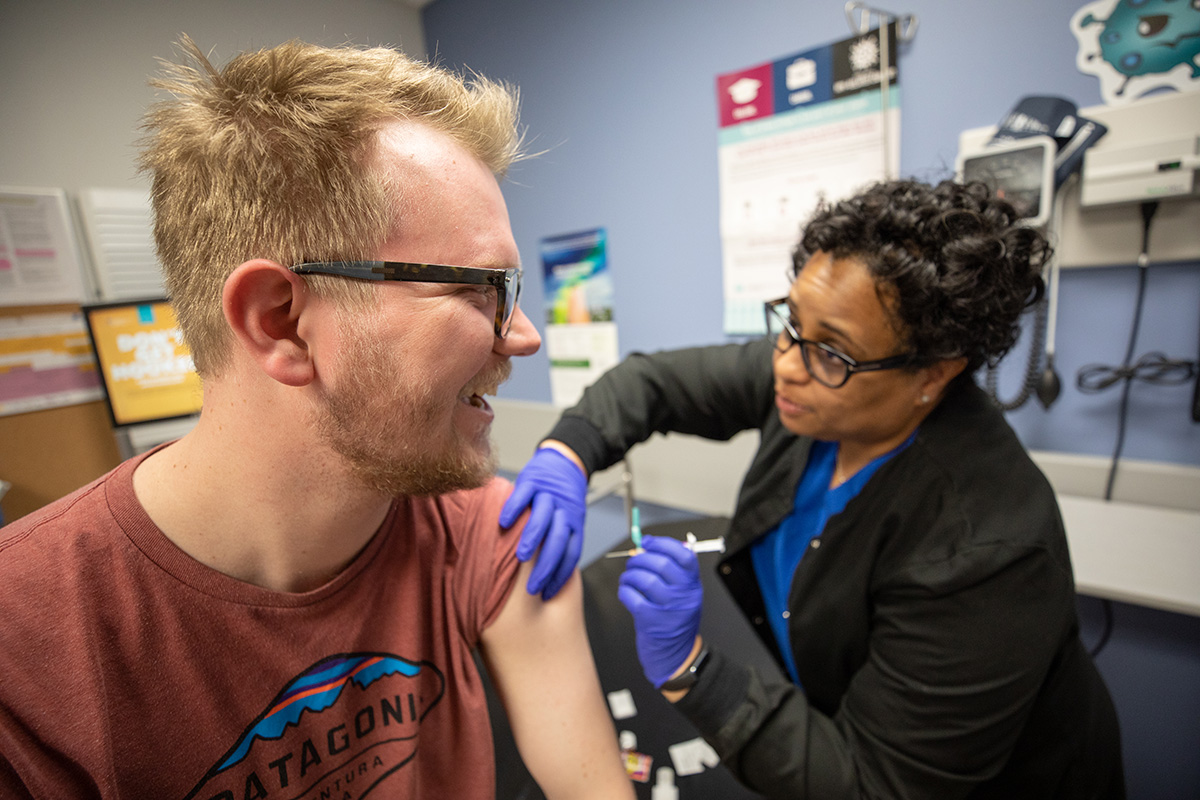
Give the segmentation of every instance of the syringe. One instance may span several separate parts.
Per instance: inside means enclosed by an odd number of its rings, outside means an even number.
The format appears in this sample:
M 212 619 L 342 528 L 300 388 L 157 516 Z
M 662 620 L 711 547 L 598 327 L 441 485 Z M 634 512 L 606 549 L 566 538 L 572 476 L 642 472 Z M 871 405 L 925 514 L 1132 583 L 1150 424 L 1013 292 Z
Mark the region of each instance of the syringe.
M 707 540 L 698 540 L 693 533 L 689 531 L 686 536 L 686 546 L 695 553 L 710 552 L 725 553 L 725 542 L 723 536 Z M 630 557 L 645 552 L 640 546 L 631 549 L 611 552 L 606 554 L 605 558 L 617 558 Z

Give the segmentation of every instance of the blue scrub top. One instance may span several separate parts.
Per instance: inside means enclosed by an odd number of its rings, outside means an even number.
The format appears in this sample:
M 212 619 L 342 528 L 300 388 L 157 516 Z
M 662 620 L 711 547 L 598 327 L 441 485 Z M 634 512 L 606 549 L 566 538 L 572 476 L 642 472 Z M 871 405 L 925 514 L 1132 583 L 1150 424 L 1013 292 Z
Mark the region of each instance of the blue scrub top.
M 811 541 L 823 531 L 829 519 L 842 511 L 883 464 L 912 443 L 916 436 L 915 432 L 894 449 L 874 459 L 841 485 L 830 488 L 838 452 L 838 444 L 834 442 L 813 441 L 805 470 L 798 485 L 792 512 L 774 529 L 759 539 L 751 548 L 752 560 L 770 624 L 791 679 L 800 686 L 788 632 L 788 619 L 783 615 L 787 610 L 792 579 L 804 554 L 809 548 Z

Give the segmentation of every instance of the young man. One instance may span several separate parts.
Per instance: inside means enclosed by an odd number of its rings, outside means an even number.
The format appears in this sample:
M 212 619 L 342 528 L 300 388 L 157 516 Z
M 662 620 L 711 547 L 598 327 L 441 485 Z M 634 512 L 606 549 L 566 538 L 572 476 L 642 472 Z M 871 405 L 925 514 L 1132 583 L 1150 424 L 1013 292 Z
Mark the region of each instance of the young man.
M 481 647 L 529 769 L 549 798 L 631 798 L 584 631 L 578 578 L 550 603 L 512 588 L 526 578 L 514 555 L 519 531 L 502 531 L 496 522 L 509 486 L 494 479 L 488 436 L 492 413 L 484 398 L 508 375 L 510 358 L 536 352 L 539 335 L 516 304 L 519 257 L 497 180 L 519 151 L 513 94 L 483 79 L 471 84 L 390 50 L 328 49 L 295 43 L 237 57 L 219 71 L 185 38 L 190 65 L 172 67 L 160 85 L 175 96 L 150 112 L 143 164 L 152 177 L 158 247 L 180 323 L 204 382 L 203 411 L 194 431 L 3 530 L 0 552 L 0 796 L 11 798 L 492 797 L 493 755 L 485 699 L 471 650 Z

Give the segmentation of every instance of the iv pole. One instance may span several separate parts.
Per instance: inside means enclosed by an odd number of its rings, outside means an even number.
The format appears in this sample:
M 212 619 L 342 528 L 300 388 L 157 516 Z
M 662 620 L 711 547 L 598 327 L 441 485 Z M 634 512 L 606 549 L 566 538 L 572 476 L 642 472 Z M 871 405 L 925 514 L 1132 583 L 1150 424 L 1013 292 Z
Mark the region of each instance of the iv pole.
M 880 55 L 880 87 L 882 122 L 883 171 L 885 179 L 893 179 L 898 176 L 898 170 L 892 162 L 889 109 L 890 97 L 890 46 L 888 28 L 892 20 L 896 21 L 896 37 L 898 42 L 910 42 L 915 35 L 918 23 L 917 17 L 911 13 L 897 17 L 886 11 L 868 7 L 863 3 L 852 0 L 845 5 L 845 13 L 851 30 L 859 35 L 870 31 L 872 18 L 876 19 L 879 31 Z

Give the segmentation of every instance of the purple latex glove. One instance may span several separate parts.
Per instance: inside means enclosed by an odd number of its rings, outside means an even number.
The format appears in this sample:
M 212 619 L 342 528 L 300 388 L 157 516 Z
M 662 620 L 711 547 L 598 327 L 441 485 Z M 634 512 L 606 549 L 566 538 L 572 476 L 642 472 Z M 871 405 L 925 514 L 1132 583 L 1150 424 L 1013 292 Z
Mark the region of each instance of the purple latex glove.
M 643 536 L 642 543 L 645 552 L 630 558 L 619 582 L 618 597 L 632 614 L 635 627 L 635 641 L 639 659 L 648 680 L 658 689 L 688 660 L 699 629 L 702 604 L 702 589 L 698 561 L 694 553 L 678 540 L 668 537 Z
M 570 578 L 580 558 L 583 540 L 588 478 L 579 467 L 565 455 L 552 448 L 540 448 L 516 477 L 514 489 L 501 511 L 499 521 L 502 527 L 510 527 L 528 506 L 532 509 L 521 536 L 516 553 L 519 561 L 528 561 L 538 552 L 538 557 L 527 584 L 529 594 L 540 594 L 546 601 L 554 596 Z

